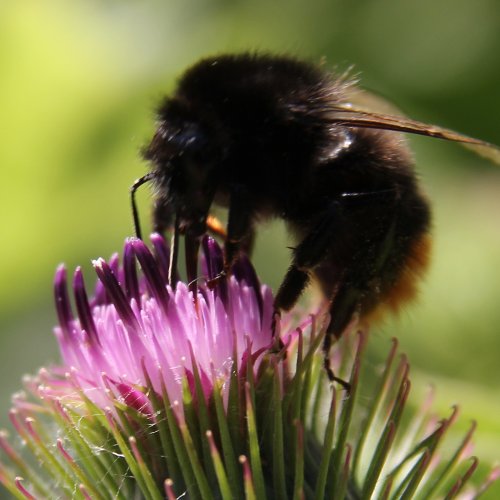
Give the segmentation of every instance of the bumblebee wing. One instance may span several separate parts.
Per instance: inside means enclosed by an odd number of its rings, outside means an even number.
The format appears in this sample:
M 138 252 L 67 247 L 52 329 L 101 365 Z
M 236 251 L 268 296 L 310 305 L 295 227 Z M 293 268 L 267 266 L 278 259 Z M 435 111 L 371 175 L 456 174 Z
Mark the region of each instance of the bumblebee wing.
M 339 123 L 347 127 L 384 129 L 399 132 L 409 133 L 442 139 L 460 143 L 467 148 L 495 163 L 500 165 L 500 148 L 487 142 L 469 137 L 445 128 L 440 127 L 413 120 L 406 117 L 368 111 L 351 104 L 350 103 L 336 105 L 331 107 L 332 112 L 331 119 L 334 123 Z
M 356 85 L 352 85 L 347 87 L 344 92 L 346 96 L 345 101 L 349 103 L 349 106 L 365 112 L 370 112 L 388 115 L 395 117 L 406 117 L 406 114 L 391 101 L 385 97 L 371 90 L 367 90 L 366 88 L 361 88 Z

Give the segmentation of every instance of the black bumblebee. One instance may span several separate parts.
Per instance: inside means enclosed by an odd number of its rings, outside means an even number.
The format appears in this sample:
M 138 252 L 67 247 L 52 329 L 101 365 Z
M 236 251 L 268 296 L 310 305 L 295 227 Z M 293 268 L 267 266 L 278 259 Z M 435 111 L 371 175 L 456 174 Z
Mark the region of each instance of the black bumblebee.
M 179 233 L 185 235 L 188 280 L 195 280 L 199 241 L 208 229 L 217 229 L 208 216 L 213 203 L 229 208 L 225 240 L 225 272 L 229 270 L 238 253 L 251 251 L 256 223 L 272 216 L 283 219 L 297 240 L 290 266 L 275 298 L 275 311 L 291 309 L 313 276 L 330 304 L 331 318 L 325 342 L 326 354 L 333 338 L 339 338 L 354 317 L 367 321 L 384 309 L 394 310 L 415 295 L 417 279 L 427 268 L 431 242 L 429 233 L 431 218 L 429 204 L 419 187 L 410 154 L 401 136 L 390 131 L 408 132 L 462 142 L 498 161 L 500 150 L 489 144 L 436 127 L 399 117 L 365 111 L 351 104 L 354 82 L 333 76 L 320 67 L 288 57 L 254 54 L 240 54 L 204 59 L 189 69 L 181 78 L 176 91 L 159 106 L 157 131 L 143 154 L 152 166 L 151 172 L 137 181 L 131 189 L 136 233 L 140 233 L 133 194 L 139 185 L 151 181 L 154 186 L 154 227 L 155 231 L 174 230 L 174 261 Z

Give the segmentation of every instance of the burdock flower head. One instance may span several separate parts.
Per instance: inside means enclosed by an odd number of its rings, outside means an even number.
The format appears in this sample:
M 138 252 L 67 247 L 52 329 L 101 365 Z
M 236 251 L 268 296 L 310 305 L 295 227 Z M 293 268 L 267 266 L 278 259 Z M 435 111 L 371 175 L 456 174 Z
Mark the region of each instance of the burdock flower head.
M 73 301 L 69 298 L 65 268 L 58 268 L 55 281 L 55 295 L 59 324 L 56 332 L 63 364 L 39 371 L 37 377 L 25 379 L 26 393 L 16 394 L 10 419 L 25 448 L 19 453 L 7 440 L 5 432 L 0 435 L 0 446 L 6 455 L 0 466 L 0 482 L 16 498 L 152 499 L 185 497 L 202 499 L 267 498 L 418 498 L 454 497 L 473 488 L 469 480 L 477 466 L 477 460 L 469 457 L 472 430 L 456 444 L 447 461 L 436 452 L 457 413 L 454 409 L 449 418 L 437 420 L 424 408 L 413 417 L 402 418 L 410 386 L 407 361 L 403 356 L 397 364 L 395 341 L 380 374 L 376 378 L 362 362 L 366 335 L 348 336 L 336 345 L 333 362 L 335 372 L 351 383 L 350 395 L 330 385 L 322 367 L 321 343 L 324 333 L 320 316 L 285 317 L 278 321 L 276 337 L 272 333 L 273 298 L 269 288 L 261 285 L 248 259 L 242 257 L 233 266 L 229 280 L 213 280 L 222 269 L 222 251 L 210 237 L 202 241 L 201 276 L 208 278 L 190 286 L 178 281 L 176 270 L 169 271 L 169 249 L 160 235 L 152 235 L 153 254 L 141 240 L 131 239 L 125 245 L 122 264 L 116 255 L 107 263 L 101 258 L 94 263 L 99 280 L 92 299 L 87 297 L 80 268 L 73 275 Z M 496 470 L 474 492 L 483 491 L 496 476 Z M 173 277 L 173 288 L 166 283 Z

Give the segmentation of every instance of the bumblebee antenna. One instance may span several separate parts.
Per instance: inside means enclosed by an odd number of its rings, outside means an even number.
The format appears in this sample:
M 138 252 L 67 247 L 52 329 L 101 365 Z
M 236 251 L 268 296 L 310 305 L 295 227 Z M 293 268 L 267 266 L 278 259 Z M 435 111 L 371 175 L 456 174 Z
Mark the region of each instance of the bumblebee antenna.
M 156 172 L 151 172 L 136 180 L 130 188 L 131 205 L 133 218 L 134 227 L 135 233 L 137 238 L 142 240 L 142 237 L 138 212 L 136 201 L 135 194 L 139 187 L 156 177 Z

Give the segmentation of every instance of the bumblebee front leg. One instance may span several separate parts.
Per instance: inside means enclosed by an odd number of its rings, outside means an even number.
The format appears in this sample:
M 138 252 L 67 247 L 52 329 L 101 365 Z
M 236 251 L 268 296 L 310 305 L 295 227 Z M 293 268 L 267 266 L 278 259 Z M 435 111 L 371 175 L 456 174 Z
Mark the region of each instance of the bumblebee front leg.
M 224 246 L 224 270 L 227 273 L 236 259 L 239 251 L 249 251 L 253 244 L 255 233 L 253 225 L 254 212 L 254 207 L 247 189 L 239 185 L 235 185 L 231 188 L 227 228 L 227 235 Z
M 210 288 L 214 287 L 221 278 L 227 276 L 240 251 L 248 252 L 251 248 L 253 244 L 255 233 L 253 226 L 254 211 L 254 207 L 248 192 L 245 188 L 239 185 L 231 187 L 227 226 L 225 231 L 218 226 L 215 227 L 220 235 L 223 233 L 225 237 L 224 246 L 224 266 L 222 271 L 216 276 L 208 281 L 207 284 Z M 213 230 L 216 219 L 208 219 L 208 225 L 209 229 Z

